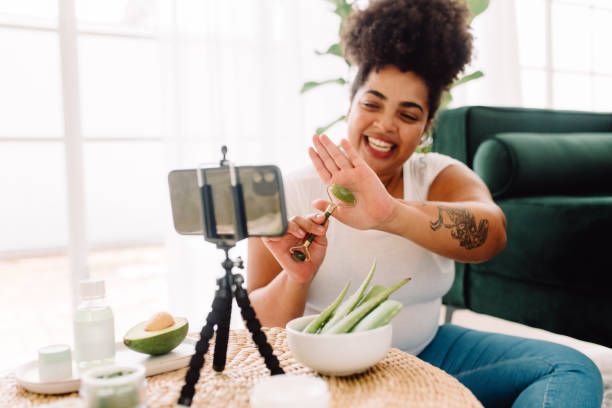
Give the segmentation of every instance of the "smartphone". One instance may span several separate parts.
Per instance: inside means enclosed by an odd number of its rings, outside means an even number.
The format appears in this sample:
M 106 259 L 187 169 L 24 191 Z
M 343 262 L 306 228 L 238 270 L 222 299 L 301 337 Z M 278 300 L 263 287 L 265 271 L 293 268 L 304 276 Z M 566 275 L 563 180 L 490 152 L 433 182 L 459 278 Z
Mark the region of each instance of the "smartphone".
M 234 168 L 239 186 L 240 200 L 236 201 L 233 194 L 229 167 L 204 168 L 199 170 L 193 169 L 174 170 L 169 173 L 168 178 L 172 211 L 175 230 L 180 234 L 191 235 L 201 235 L 228 238 L 244 234 L 237 234 L 236 205 L 244 206 L 238 213 L 245 215 L 237 222 L 242 231 L 246 231 L 246 236 L 283 236 L 287 229 L 287 223 L 281 172 L 275 165 L 263 165 L 261 166 L 240 166 Z M 201 190 L 198 183 L 197 171 L 201 171 L 203 183 L 209 194 L 208 202 L 203 205 Z M 207 229 L 204 220 L 210 224 Z

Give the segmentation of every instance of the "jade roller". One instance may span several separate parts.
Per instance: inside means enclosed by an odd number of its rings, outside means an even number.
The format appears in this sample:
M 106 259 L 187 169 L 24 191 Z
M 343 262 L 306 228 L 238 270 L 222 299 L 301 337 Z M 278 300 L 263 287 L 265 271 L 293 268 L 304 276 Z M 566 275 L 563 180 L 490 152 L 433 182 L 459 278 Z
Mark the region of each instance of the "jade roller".
M 335 209 L 339 206 L 350 207 L 355 205 L 355 199 L 353 194 L 346 188 L 337 184 L 333 184 L 327 188 L 327 193 L 331 203 L 329 204 L 324 213 L 325 219 L 320 225 L 324 225 L 332 214 Z M 308 249 L 312 242 L 316 238 L 316 234 L 310 233 L 302 245 L 296 246 L 289 249 L 290 252 L 295 260 L 301 262 L 307 262 L 311 259 L 310 254 Z

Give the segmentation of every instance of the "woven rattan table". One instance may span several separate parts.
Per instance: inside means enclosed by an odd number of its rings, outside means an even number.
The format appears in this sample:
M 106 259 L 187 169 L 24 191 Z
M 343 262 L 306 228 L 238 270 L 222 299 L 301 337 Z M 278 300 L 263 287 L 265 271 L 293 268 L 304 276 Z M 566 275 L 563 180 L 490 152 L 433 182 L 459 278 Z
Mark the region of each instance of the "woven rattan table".
M 374 408 L 385 407 L 454 407 L 461 408 L 482 406 L 469 390 L 451 376 L 414 356 L 392 348 L 381 362 L 363 373 L 347 377 L 323 377 L 327 382 L 332 395 L 332 407 L 370 407 Z M 259 378 L 270 375 L 247 330 L 230 331 L 227 355 L 227 363 L 223 373 L 216 373 L 211 367 L 212 345 L 208 351 L 192 407 L 249 408 L 249 391 Z M 30 393 L 19 386 L 12 374 L 0 379 L 0 407 L 49 407 L 73 406 L 78 393 L 56 396 Z M 184 368 L 147 378 L 146 400 L 148 408 L 175 406 L 187 368 Z M 285 330 L 280 328 L 265 329 L 268 339 L 287 374 L 316 375 L 312 370 L 304 367 L 291 356 L 286 340 Z

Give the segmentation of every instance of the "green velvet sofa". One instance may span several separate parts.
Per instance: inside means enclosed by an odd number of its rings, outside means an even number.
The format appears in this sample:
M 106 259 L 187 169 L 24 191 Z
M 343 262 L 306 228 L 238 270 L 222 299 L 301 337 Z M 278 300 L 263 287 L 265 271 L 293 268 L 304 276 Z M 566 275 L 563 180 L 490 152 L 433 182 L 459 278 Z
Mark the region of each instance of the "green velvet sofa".
M 507 220 L 507 244 L 502 252 L 489 261 L 475 264 L 456 263 L 456 276 L 453 286 L 443 300 L 450 310 L 462 308 L 612 347 L 612 206 L 612 113 L 601 113 L 501 107 L 469 106 L 440 112 L 434 131 L 433 150 L 457 158 L 473 169 L 487 184 L 496 202 L 504 212 Z

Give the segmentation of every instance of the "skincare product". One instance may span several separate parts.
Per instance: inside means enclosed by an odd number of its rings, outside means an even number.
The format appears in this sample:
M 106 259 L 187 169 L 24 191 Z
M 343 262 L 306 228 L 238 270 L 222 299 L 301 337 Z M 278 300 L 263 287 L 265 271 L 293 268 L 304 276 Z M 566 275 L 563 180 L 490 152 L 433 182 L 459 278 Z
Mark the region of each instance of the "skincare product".
M 84 373 L 81 382 L 79 393 L 84 402 L 84 408 L 102 408 L 106 407 L 121 408 L 144 408 L 146 379 L 145 381 L 145 368 L 141 365 L 133 364 L 135 365 L 110 365 L 93 368 Z
M 56 381 L 72 377 L 72 361 L 70 348 L 68 345 L 60 344 L 42 347 L 38 351 L 38 358 L 39 378 L 41 382 Z
M 331 398 L 327 384 L 323 379 L 315 377 L 300 375 L 284 375 L 276 375 L 265 378 L 260 381 L 253 387 L 250 398 L 250 406 L 254 408 L 329 408 Z
M 80 281 L 80 294 L 81 302 L 78 306 L 74 316 L 74 343 L 75 359 L 80 371 L 100 365 L 109 364 L 114 361 L 115 351 L 115 341 L 113 312 L 105 300 L 105 281 L 100 279 Z

